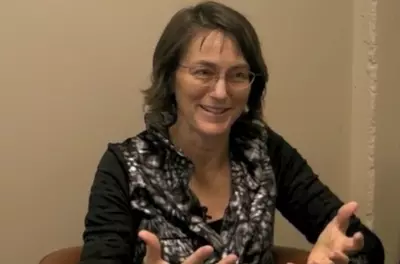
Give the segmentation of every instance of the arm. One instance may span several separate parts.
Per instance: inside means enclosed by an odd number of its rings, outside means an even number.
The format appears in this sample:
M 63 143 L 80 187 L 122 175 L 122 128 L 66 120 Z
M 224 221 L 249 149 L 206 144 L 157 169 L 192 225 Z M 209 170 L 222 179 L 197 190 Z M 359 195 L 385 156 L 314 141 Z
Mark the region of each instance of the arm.
M 317 240 L 319 235 L 328 223 L 332 220 L 343 203 L 329 188 L 322 183 L 307 163 L 296 150 L 289 145 L 282 137 L 270 129 L 268 141 L 269 154 L 276 177 L 277 185 L 277 208 L 287 220 L 291 223 L 306 237 L 309 242 L 314 244 Z M 350 225 L 347 231 L 347 235 L 350 236 L 359 231 L 363 233 L 365 242 L 364 248 L 356 255 L 366 257 L 369 263 L 378 264 L 384 263 L 384 252 L 382 244 L 378 237 L 360 222 L 358 218 L 354 216 L 351 220 Z
M 85 220 L 85 230 L 83 235 L 84 243 L 81 255 L 80 264 L 126 264 L 132 262 L 131 248 L 137 233 L 137 229 L 140 221 L 140 215 L 134 215 L 130 207 L 129 200 L 128 174 L 125 169 L 116 152 L 109 148 L 103 156 L 98 166 L 90 192 L 88 211 Z

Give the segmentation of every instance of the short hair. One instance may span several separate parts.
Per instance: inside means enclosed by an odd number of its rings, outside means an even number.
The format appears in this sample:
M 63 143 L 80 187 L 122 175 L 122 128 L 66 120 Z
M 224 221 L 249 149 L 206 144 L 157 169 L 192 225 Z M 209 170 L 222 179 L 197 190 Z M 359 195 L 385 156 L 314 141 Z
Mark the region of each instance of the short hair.
M 262 55 L 260 41 L 254 28 L 246 17 L 232 8 L 220 3 L 213 1 L 205 1 L 193 6 L 181 9 L 171 18 L 163 31 L 154 51 L 152 65 L 151 86 L 143 91 L 144 95 L 144 105 L 147 113 L 158 115 L 167 112 L 173 114 L 176 121 L 176 102 L 173 88 L 175 81 L 175 73 L 191 41 L 198 31 L 206 29 L 213 30 L 218 30 L 232 38 L 248 64 L 251 72 L 255 72 L 256 76 L 251 86 L 247 106 L 248 111 L 240 116 L 233 126 L 231 132 L 235 126 L 242 132 L 235 131 L 237 135 L 243 135 L 246 139 L 248 132 L 254 132 L 253 120 L 263 121 L 263 104 L 268 78 L 268 70 Z

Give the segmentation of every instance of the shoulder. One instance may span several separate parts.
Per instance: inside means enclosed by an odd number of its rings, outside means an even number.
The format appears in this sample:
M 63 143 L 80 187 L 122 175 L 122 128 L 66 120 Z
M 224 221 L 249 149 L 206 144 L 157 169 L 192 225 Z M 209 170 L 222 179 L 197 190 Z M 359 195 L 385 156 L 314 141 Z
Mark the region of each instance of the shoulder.
M 283 168 L 289 165 L 302 164 L 304 160 L 295 148 L 294 148 L 286 141 L 284 137 L 268 124 L 261 121 L 258 121 L 253 124 L 258 126 L 260 132 L 258 137 L 250 141 L 249 147 L 246 156 L 250 158 L 252 154 L 252 160 L 259 162 L 256 157 L 261 160 L 264 164 L 269 164 L 275 172 L 278 174 L 277 177 L 281 174 Z
M 98 170 L 102 171 L 109 175 L 114 177 L 121 181 L 127 182 L 133 180 L 133 176 L 138 177 L 142 167 L 151 168 L 157 168 L 162 167 L 162 162 L 165 158 L 165 154 L 167 150 L 166 146 L 161 139 L 149 131 L 145 130 L 134 136 L 118 142 L 109 142 L 98 165 Z
M 146 131 L 142 131 L 142 132 L 132 137 L 127 138 L 120 141 L 112 141 L 107 143 L 105 150 L 100 160 L 98 167 L 104 169 L 117 166 L 126 168 L 127 162 L 129 156 L 129 160 L 135 160 L 143 150 L 146 149 L 149 142 L 151 143 L 151 140 L 148 135 L 149 133 Z
M 237 145 L 233 149 L 240 150 L 234 152 L 235 158 L 244 164 L 249 174 L 255 176 L 256 180 L 260 182 L 271 179 L 275 177 L 274 173 L 276 164 L 273 160 L 279 160 L 278 156 L 272 153 L 270 149 L 275 147 L 280 140 L 280 137 L 271 127 L 261 120 L 254 120 L 251 125 L 254 132 L 252 137 L 242 141 L 236 141 Z
M 158 137 L 153 133 L 147 130 L 145 130 L 134 136 L 119 142 L 110 142 L 108 145 L 108 151 L 114 152 L 118 157 L 121 161 L 125 162 L 129 165 L 133 165 L 132 162 L 139 163 L 144 162 L 144 160 L 150 158 L 161 157 L 166 151 L 165 143 Z
M 287 143 L 283 137 L 275 130 L 268 124 L 263 121 L 256 120 L 258 121 L 252 121 L 253 128 L 254 126 L 258 132 L 258 136 L 251 140 L 250 141 L 250 146 L 252 146 L 252 148 L 257 148 L 261 149 L 265 151 L 269 154 L 271 153 L 271 149 L 275 150 L 277 147 L 281 147 L 285 144 L 287 144 Z
M 120 142 L 113 142 L 108 144 L 108 152 L 112 152 L 117 159 L 120 169 L 123 171 L 125 183 L 129 184 L 129 192 L 131 193 L 143 188 L 148 188 L 148 186 L 158 186 L 164 184 L 163 173 L 166 161 L 169 157 L 170 149 L 168 144 L 161 135 L 158 135 L 155 131 L 145 130 L 135 136 L 126 139 Z

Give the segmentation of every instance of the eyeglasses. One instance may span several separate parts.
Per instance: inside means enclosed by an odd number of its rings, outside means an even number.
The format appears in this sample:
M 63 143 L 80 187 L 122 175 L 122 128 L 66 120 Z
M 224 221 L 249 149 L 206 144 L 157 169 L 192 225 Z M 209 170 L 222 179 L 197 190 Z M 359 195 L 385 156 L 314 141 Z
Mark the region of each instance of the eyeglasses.
M 220 78 L 221 74 L 221 71 L 209 66 L 201 65 L 188 66 L 186 65 L 180 65 L 180 67 L 187 69 L 189 73 L 193 78 L 199 85 L 208 86 L 214 86 Z M 256 74 L 244 68 L 241 67 L 237 68 L 232 68 L 226 72 L 224 78 L 227 83 L 231 88 L 236 90 L 245 89 L 249 88 L 255 79 Z

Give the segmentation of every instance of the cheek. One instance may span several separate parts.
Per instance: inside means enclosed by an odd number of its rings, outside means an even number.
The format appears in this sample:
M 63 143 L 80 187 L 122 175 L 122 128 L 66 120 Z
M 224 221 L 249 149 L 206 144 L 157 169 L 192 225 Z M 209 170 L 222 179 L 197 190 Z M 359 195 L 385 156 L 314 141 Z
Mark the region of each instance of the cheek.
M 198 89 L 189 83 L 184 81 L 184 80 L 179 81 L 181 82 L 177 82 L 175 90 L 175 95 L 178 107 L 181 108 L 187 108 L 195 106 L 197 103 L 201 102 L 202 99 L 205 95 L 206 91 L 202 91 L 202 89 Z
M 249 91 L 245 91 L 238 93 L 232 97 L 234 103 L 237 108 L 241 110 L 245 108 L 246 107 L 249 95 Z

